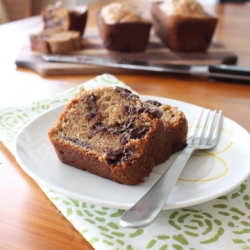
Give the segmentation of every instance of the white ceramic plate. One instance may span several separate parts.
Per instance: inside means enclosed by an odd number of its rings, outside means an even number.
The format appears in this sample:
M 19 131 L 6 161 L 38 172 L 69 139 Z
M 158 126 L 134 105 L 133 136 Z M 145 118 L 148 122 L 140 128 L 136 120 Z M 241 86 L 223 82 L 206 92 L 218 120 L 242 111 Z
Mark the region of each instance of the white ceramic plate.
M 89 203 L 113 208 L 126 209 L 130 208 L 138 199 L 144 195 L 147 191 L 157 180 L 160 176 L 159 173 L 163 173 L 177 156 L 177 154 L 173 155 L 169 160 L 162 164 L 155 167 L 154 172 L 146 179 L 144 183 L 136 186 L 132 186 L 122 185 L 64 164 L 59 161 L 47 136 L 48 131 L 64 109 L 65 104 L 49 111 L 40 116 L 28 124 L 18 135 L 15 142 L 15 155 L 19 164 L 27 174 L 40 184 L 69 197 L 75 199 Z M 235 122 L 225 117 L 224 116 L 220 140 L 216 147 L 212 151 L 206 152 L 196 151 L 187 164 L 180 177 L 164 209 L 170 209 L 190 206 L 202 203 L 211 200 L 227 193 L 238 186 L 247 179 L 250 174 L 250 136 L 248 132 Z M 186 115 L 191 128 L 201 107 L 178 101 L 164 98 L 148 96 L 141 96 L 145 100 L 152 99 L 164 103 L 179 107 Z

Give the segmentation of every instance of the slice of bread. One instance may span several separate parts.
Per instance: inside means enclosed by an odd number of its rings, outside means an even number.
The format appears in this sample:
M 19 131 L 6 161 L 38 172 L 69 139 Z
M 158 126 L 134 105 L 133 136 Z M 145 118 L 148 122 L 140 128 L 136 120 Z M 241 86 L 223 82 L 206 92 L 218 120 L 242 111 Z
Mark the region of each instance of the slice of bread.
M 146 103 L 150 103 L 150 104 L 155 106 L 162 110 L 163 114 L 161 118 L 163 122 L 167 136 L 167 144 L 165 150 L 165 157 L 168 159 L 170 156 L 172 154 L 183 149 L 186 145 L 186 142 L 188 130 L 188 123 L 184 113 L 176 107 L 171 106 L 166 104 L 163 104 L 157 101 L 153 100 L 147 100 Z
M 168 110 L 163 104 L 158 107 L 151 103 L 142 102 L 139 97 L 133 94 L 129 90 L 119 87 L 104 87 L 80 92 L 76 97 L 72 99 L 49 132 L 48 135 L 60 160 L 64 163 L 89 172 L 102 177 L 124 184 L 135 185 L 143 182 L 145 177 L 149 175 L 155 165 L 163 162 L 176 150 L 185 147 L 186 125 L 185 115 L 175 109 Z M 185 125 L 178 126 L 178 120 Z M 171 130 L 174 136 L 170 135 Z M 172 117 L 175 116 L 176 120 Z
M 76 50 L 80 50 L 82 48 L 81 39 L 80 33 L 77 31 L 63 31 L 59 29 L 48 29 L 36 34 L 32 34 L 30 37 L 31 46 L 32 50 L 34 50 L 47 54 L 62 54 L 69 53 Z

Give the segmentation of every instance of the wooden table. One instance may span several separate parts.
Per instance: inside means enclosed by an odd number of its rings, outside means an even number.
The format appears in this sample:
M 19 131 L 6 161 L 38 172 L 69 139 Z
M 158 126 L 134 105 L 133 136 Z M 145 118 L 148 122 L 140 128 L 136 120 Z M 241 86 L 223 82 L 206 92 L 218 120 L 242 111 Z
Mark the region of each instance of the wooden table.
M 0 249 L 93 249 L 89 244 L 57 210 L 40 189 L 34 181 L 21 170 L 12 154 L 0 142 Z M 144 74 L 120 74 L 115 76 L 142 94 L 161 96 L 191 103 L 213 109 L 223 109 L 224 115 L 245 127 L 250 133 L 250 84 L 234 82 L 214 81 L 203 78 L 175 75 Z M 39 31 L 42 26 L 39 16 L 30 18 L 0 26 L 0 108 L 27 103 L 47 97 L 50 97 L 59 92 L 68 88 L 79 84 L 94 77 L 94 75 L 64 76 L 43 77 L 28 69 L 16 68 L 14 61 L 17 54 L 30 33 Z M 250 37 L 249 21 L 250 7 L 241 5 L 230 4 L 208 7 L 209 11 L 219 16 L 219 24 L 214 38 L 221 42 L 239 56 L 238 64 L 250 67 L 250 49 L 249 45 Z M 88 26 L 95 26 L 95 10 L 99 8 L 101 4 L 90 5 Z M 102 5 L 107 3 L 102 0 Z

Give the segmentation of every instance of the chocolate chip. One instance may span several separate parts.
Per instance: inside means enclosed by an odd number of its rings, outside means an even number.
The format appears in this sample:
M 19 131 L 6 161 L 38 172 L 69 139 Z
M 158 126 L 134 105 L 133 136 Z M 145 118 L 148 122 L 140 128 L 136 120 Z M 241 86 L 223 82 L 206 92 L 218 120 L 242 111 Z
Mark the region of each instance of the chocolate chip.
M 108 163 L 113 164 L 111 163 L 116 163 L 121 157 L 122 156 L 122 152 L 121 148 L 114 150 L 113 150 L 109 148 L 105 149 L 104 151 L 106 154 L 106 158 L 108 162 Z
M 107 132 L 110 134 L 120 134 L 133 127 L 134 125 L 134 118 L 132 118 L 128 120 L 123 123 L 117 123 L 113 125 L 111 125 L 108 127 L 107 128 Z
M 123 114 L 127 115 L 134 114 L 137 112 L 137 109 L 134 107 L 126 105 L 126 106 L 123 107 Z
M 112 125 L 106 127 L 100 122 L 95 123 L 92 128 L 91 133 L 93 135 L 97 133 L 118 134 L 117 135 L 129 130 L 129 129 L 133 128 L 134 124 L 134 118 L 131 118 L 122 123 L 121 124 L 119 123 L 118 122 Z
M 157 118 L 161 118 L 163 114 L 163 111 L 159 109 L 149 109 L 148 112 L 150 114 L 154 117 Z
M 147 126 L 140 126 L 140 127 L 132 129 L 130 133 L 130 138 L 133 139 L 139 139 L 143 138 L 148 131 L 149 131 L 149 127 Z
M 125 121 L 123 125 L 125 129 L 126 130 L 133 127 L 134 126 L 135 118 L 134 117 L 132 118 L 128 119 L 130 120 Z
M 148 103 L 157 107 L 160 107 L 162 104 L 159 102 L 155 100 L 147 100 L 146 103 Z
M 124 93 L 131 94 L 132 92 L 130 90 L 117 86 L 116 87 L 116 91 L 120 93 Z
M 114 150 L 109 148 L 107 148 L 103 151 L 106 153 L 106 160 L 107 160 L 109 164 L 114 164 L 118 162 L 121 162 L 130 160 L 133 155 L 133 151 L 131 147 L 120 147 Z
M 86 143 L 77 139 L 72 138 L 68 137 L 66 137 L 65 140 L 69 141 L 85 148 L 88 149 L 92 148 L 90 144 L 88 143 Z
M 139 126 L 141 127 L 134 128 L 129 131 L 129 133 L 124 134 L 120 137 L 120 141 L 122 145 L 126 144 L 130 139 L 142 139 L 146 134 L 149 130 L 149 127 L 147 126 Z
M 129 133 L 127 134 L 122 134 L 120 138 L 120 142 L 123 146 L 124 145 L 128 142 L 130 138 L 130 134 Z
M 143 107 L 139 108 L 137 108 L 130 106 L 124 106 L 123 109 L 123 114 L 128 115 L 134 114 L 138 113 L 136 114 L 142 113 L 148 110 L 146 109 L 148 108 Z
M 160 109 L 144 107 L 137 108 L 130 106 L 124 106 L 123 110 L 123 114 L 127 115 L 144 113 L 144 112 L 147 113 L 156 118 L 162 118 L 160 117 L 164 114 L 163 113 Z
M 107 131 L 107 128 L 105 128 L 102 122 L 96 122 L 93 126 L 91 130 L 90 129 L 90 134 L 93 135 L 97 134 L 98 133 Z
M 89 121 L 93 118 L 95 117 L 98 112 L 97 108 L 93 108 L 88 112 L 87 112 L 85 116 L 88 121 Z
M 149 111 L 148 110 L 148 109 L 144 107 L 140 107 L 142 108 L 137 109 L 137 113 L 141 113 Z
M 138 99 L 139 99 L 139 96 L 132 93 L 130 90 L 117 86 L 116 89 L 116 91 L 120 93 L 122 97 L 126 98 L 127 99 L 132 99 L 132 97 L 134 97 Z
M 86 101 L 88 106 L 91 107 L 95 107 L 96 105 L 96 96 L 92 94 L 93 95 L 90 95 L 88 96 Z
M 120 159 L 123 161 L 127 161 L 131 159 L 134 153 L 132 148 L 130 147 L 125 147 L 123 151 L 123 157 Z

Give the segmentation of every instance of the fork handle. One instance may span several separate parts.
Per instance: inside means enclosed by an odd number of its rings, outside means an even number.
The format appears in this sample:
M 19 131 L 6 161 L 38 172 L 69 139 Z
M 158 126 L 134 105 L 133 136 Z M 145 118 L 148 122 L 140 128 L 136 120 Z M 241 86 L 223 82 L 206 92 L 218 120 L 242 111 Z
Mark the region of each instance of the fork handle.
M 190 157 L 196 148 L 188 145 L 183 150 L 176 159 L 166 171 L 148 192 L 132 207 L 124 213 L 120 220 L 120 225 L 123 227 L 141 227 L 146 225 L 150 223 L 155 219 L 162 209 L 170 195 L 175 184 L 180 174 L 187 162 Z

